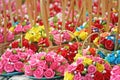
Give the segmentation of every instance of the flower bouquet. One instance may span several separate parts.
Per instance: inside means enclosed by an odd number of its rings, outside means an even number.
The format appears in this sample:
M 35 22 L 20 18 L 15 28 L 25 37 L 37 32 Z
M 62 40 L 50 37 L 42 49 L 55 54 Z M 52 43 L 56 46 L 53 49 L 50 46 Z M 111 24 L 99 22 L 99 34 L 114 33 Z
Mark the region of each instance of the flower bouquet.
M 97 79 L 102 80 L 110 80 L 110 75 L 111 75 L 110 71 L 111 73 L 111 68 L 110 64 L 101 58 L 100 57 L 86 56 L 82 56 L 79 54 L 77 54 L 77 56 L 75 58 L 76 61 L 74 62 L 70 65 L 68 67 L 66 71 L 64 76 L 64 80 L 99 80 Z
M 29 78 L 36 79 L 53 79 L 57 77 L 58 76 L 63 76 L 64 74 L 64 72 L 67 66 L 69 65 L 66 59 L 62 56 L 57 54 L 58 53 L 52 52 L 47 52 L 49 53 L 43 52 L 39 52 L 41 53 L 37 53 L 31 56 L 29 61 L 28 62 L 24 67 L 24 71 L 25 75 L 29 77 Z
M 69 44 L 67 44 L 57 49 L 56 53 L 57 51 L 57 54 L 63 55 L 62 56 L 67 59 L 69 63 L 72 63 L 74 61 L 74 57 L 75 57 L 79 50 L 79 47 L 83 45 L 81 44 L 76 42 L 70 43 L 69 41 Z
M 19 74 L 23 74 L 24 68 L 23 68 L 25 63 L 27 62 L 32 54 L 34 54 L 34 53 L 31 49 L 19 48 L 16 48 L 12 49 L 7 49 L 3 55 L 1 56 L 0 63 L 0 75 L 5 76 L 9 76 L 7 77 Z
M 24 47 L 24 48 L 33 50 L 35 52 L 39 51 L 38 50 L 38 44 L 34 43 L 30 43 L 27 39 L 22 38 L 22 40 L 19 39 L 12 42 L 9 46 L 9 48 L 20 48 Z
M 51 30 L 51 39 L 53 43 L 53 44 L 58 45 L 70 42 L 71 41 L 75 38 L 74 34 L 70 31 L 66 30 L 62 31 L 57 30 L 53 30 L 52 32 Z

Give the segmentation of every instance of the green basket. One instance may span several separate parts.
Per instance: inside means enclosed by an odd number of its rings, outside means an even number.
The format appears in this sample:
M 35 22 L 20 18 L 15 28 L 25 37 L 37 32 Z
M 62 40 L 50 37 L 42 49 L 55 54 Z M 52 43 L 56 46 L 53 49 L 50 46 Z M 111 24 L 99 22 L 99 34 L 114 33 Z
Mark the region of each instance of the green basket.
M 35 80 L 62 80 L 63 78 L 63 76 L 56 76 L 52 78 L 48 79 L 44 77 L 40 79 L 38 79 L 32 76 L 29 76 L 30 79 Z

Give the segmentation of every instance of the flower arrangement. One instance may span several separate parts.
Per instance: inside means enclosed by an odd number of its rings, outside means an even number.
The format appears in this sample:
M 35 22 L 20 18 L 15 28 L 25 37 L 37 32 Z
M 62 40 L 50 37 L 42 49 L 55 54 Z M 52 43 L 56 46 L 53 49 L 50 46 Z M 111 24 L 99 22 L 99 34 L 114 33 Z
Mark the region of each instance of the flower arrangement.
M 119 80 L 120 78 L 120 66 L 118 65 L 116 65 L 112 68 L 110 80 Z
M 69 63 L 72 63 L 74 60 L 74 58 L 78 52 L 78 46 L 81 46 L 81 44 L 76 42 L 72 43 L 68 43 L 70 44 L 64 46 L 57 49 L 57 54 L 60 54 L 61 55 L 68 60 Z
M 31 49 L 19 48 L 16 48 L 12 49 L 7 49 L 3 55 L 1 56 L 0 63 L 0 74 L 3 74 L 12 72 L 16 71 L 19 72 L 23 72 L 24 71 L 23 68 L 25 63 L 29 60 L 30 56 L 34 54 L 34 53 Z
M 75 57 L 76 62 L 74 62 L 70 65 L 68 66 L 67 71 L 66 71 L 64 76 L 64 80 L 99 80 L 97 79 L 102 80 L 110 80 L 110 77 L 111 67 L 108 62 L 107 62 L 101 58 L 100 57 L 86 56 L 81 56 L 80 54 L 76 54 L 78 55 Z
M 9 48 L 18 48 L 25 47 L 25 48 L 33 50 L 35 52 L 39 51 L 38 50 L 38 45 L 34 43 L 30 43 L 28 40 L 23 38 L 22 40 L 19 39 L 12 42 L 9 46 Z
M 51 39 L 53 43 L 58 45 L 64 43 L 68 42 L 73 40 L 73 35 L 67 31 L 61 32 L 57 30 L 55 30 L 51 31 L 52 36 L 51 34 Z
M 69 65 L 66 59 L 60 55 L 56 54 L 58 53 L 52 52 L 47 52 L 49 53 L 43 52 L 39 52 L 41 53 L 37 53 L 31 56 L 30 60 L 28 62 L 25 66 L 24 69 L 25 75 L 29 76 L 33 76 L 38 79 L 40 79 L 44 77 L 48 79 L 53 78 L 58 75 L 59 76 L 63 76 L 64 74 L 64 72 L 67 66 Z
M 33 27 L 25 34 L 25 39 L 26 39 L 31 42 L 38 42 L 41 37 L 46 37 L 46 35 L 45 31 L 44 26 L 37 26 L 37 25 Z
M 77 38 L 78 36 L 78 38 L 80 41 L 84 41 L 87 37 L 88 36 L 88 32 L 84 29 L 85 30 L 75 31 L 74 34 Z

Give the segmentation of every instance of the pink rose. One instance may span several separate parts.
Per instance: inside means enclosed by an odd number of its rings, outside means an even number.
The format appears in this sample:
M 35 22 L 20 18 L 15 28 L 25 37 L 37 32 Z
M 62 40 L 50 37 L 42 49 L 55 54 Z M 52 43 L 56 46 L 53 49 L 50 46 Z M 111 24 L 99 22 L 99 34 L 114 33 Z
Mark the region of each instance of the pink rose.
M 117 66 L 114 66 L 111 72 L 112 75 L 120 74 L 120 66 L 116 65 Z
M 4 70 L 2 69 L 4 68 L 0 69 L 0 74 L 2 74 Z
M 35 52 L 33 50 L 29 49 L 27 51 L 26 49 L 26 54 L 32 56 Z
M 10 57 L 9 58 L 11 62 L 15 62 L 19 61 L 19 59 L 18 55 L 10 55 Z
M 52 35 L 59 34 L 58 30 L 53 30 L 51 33 Z
M 61 39 L 60 34 L 56 34 L 54 35 L 53 35 L 55 43 L 56 44 L 58 45 L 62 43 L 62 37 Z
M 86 80 L 94 80 L 91 75 L 92 74 L 86 74 L 85 79 Z
M 1 32 L 0 34 L 0 42 L 1 44 L 4 40 L 3 34 Z
M 31 65 L 24 65 L 25 73 L 25 75 L 32 76 L 33 74 L 33 73 Z
M 53 57 L 51 55 L 47 54 L 45 57 L 45 60 L 48 62 L 53 62 Z
M 74 72 L 72 71 L 76 70 L 77 66 L 74 64 L 72 64 L 68 66 L 68 72 Z
M 85 57 L 88 51 L 88 49 L 84 49 L 83 48 L 82 53 Z
M 7 37 L 7 41 L 12 41 L 14 38 L 14 34 L 12 32 L 8 32 Z
M 111 70 L 111 65 L 107 63 L 104 64 L 105 68 L 105 69 L 110 70 Z
M 23 31 L 22 29 L 22 25 L 17 25 L 15 29 L 14 30 L 16 34 L 17 32 L 17 34 Z
M 96 67 L 94 65 L 90 65 L 88 68 L 88 73 L 94 74 L 96 71 Z
M 81 64 L 83 61 L 80 57 L 77 61 L 77 65 Z
M 37 64 L 37 66 L 43 69 L 46 69 L 46 61 L 39 61 Z
M 53 57 L 56 57 L 57 55 L 58 54 L 52 51 L 51 51 L 47 53 Z
M 44 73 L 44 76 L 49 79 L 49 78 L 53 78 L 55 76 L 55 72 L 51 69 L 47 69 Z
M 2 58 L 1 63 L 4 65 L 10 61 L 7 59 L 3 59 Z
M 69 41 L 71 38 L 69 33 L 67 32 L 63 32 L 63 36 L 62 39 L 65 40 Z
M 110 80 L 120 80 L 120 75 L 116 74 L 118 75 L 112 76 L 111 76 Z
M 14 65 L 15 70 L 19 72 L 23 72 L 23 70 L 22 70 L 24 66 L 25 65 L 21 62 L 16 62 Z
M 76 75 L 75 73 L 74 80 L 81 80 L 81 75 L 82 74 L 78 73 Z
M 55 61 L 56 62 L 52 62 L 52 65 L 51 63 L 50 68 L 54 70 L 58 68 L 59 64 L 59 62 Z
M 41 53 L 37 54 L 37 59 L 41 59 L 45 57 L 47 53 L 43 52 L 39 52 Z
M 67 66 L 62 65 L 58 67 L 57 72 L 60 72 L 63 77 L 66 67 Z
M 1 61 L 0 63 L 0 74 L 2 74 L 3 70 L 3 65 Z
M 18 52 L 18 56 L 20 60 L 25 60 L 26 59 L 28 55 L 24 52 Z
M 14 65 L 12 64 L 6 63 L 4 66 L 4 70 L 7 72 L 13 72 L 14 70 Z
M 41 79 L 43 76 L 43 72 L 44 72 L 42 68 L 37 68 L 33 73 L 33 74 L 36 78 Z
M 38 64 L 37 59 L 32 59 L 28 61 L 31 66 L 33 67 L 37 66 L 37 62 Z
M 3 67 L 2 61 L 0 61 L 0 69 L 4 68 Z
M 64 60 L 63 56 L 59 55 L 57 55 L 54 59 L 54 61 L 61 62 L 62 62 L 63 58 Z
M 31 27 L 30 25 L 25 25 L 23 28 L 23 32 L 27 32 Z
M 6 58 L 6 59 L 10 57 L 11 54 L 12 56 L 12 52 L 8 50 L 6 50 L 6 52 L 1 56 L 3 60 L 4 59 Z
M 82 75 L 80 80 L 85 80 L 85 77 L 83 76 Z

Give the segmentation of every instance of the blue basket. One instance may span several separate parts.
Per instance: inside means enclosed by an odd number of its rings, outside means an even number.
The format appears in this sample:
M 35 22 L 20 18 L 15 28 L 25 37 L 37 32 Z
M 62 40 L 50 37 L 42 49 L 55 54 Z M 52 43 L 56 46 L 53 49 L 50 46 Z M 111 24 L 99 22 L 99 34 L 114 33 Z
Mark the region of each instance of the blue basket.
M 63 76 L 56 76 L 52 78 L 48 79 L 44 77 L 40 79 L 38 79 L 32 76 L 29 76 L 30 79 L 37 80 L 58 80 L 63 79 Z
M 13 72 L 9 73 L 1 74 L 0 76 L 9 77 L 17 75 L 21 75 L 25 73 L 22 72 Z

